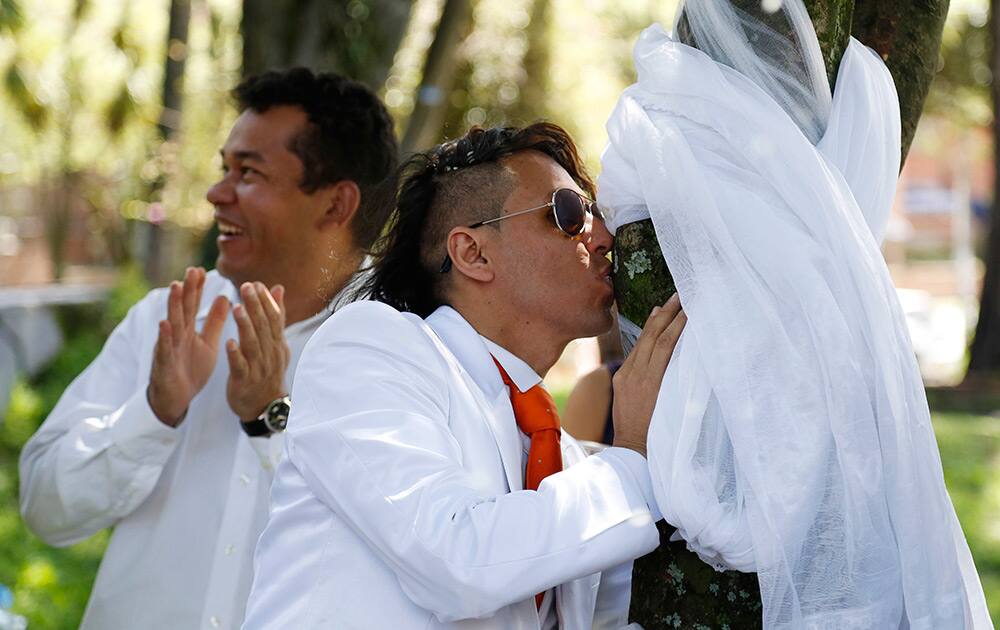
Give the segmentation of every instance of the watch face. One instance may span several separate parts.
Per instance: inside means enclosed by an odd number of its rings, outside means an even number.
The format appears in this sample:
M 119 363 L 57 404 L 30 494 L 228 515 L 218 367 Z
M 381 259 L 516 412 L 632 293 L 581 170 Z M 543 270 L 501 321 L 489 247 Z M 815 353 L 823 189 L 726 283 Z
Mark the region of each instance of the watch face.
M 278 432 L 282 431 L 286 428 L 288 416 L 290 411 L 290 406 L 287 397 L 274 401 L 267 410 L 265 421 L 269 429 L 273 432 Z

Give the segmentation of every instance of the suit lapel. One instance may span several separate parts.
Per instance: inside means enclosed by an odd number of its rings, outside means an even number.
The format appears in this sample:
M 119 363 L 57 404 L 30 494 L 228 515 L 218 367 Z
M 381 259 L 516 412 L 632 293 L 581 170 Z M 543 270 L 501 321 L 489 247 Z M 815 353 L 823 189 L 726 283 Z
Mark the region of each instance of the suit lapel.
M 523 490 L 523 478 L 520 437 L 507 391 L 479 334 L 455 311 L 449 307 L 441 307 L 427 318 L 426 322 L 443 345 L 442 352 L 453 363 L 452 367 L 459 373 L 482 411 L 483 417 L 496 443 L 510 491 Z
M 520 436 L 507 391 L 503 389 L 494 401 L 486 417 L 499 449 L 510 491 L 522 490 L 524 486 L 523 478 Z

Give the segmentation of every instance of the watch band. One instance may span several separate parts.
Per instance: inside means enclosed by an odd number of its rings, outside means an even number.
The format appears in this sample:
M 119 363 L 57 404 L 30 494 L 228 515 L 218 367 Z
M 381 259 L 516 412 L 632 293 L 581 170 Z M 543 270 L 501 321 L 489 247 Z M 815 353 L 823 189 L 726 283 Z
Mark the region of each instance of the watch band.
M 257 418 L 248 422 L 241 422 L 242 429 L 248 436 L 252 437 L 269 436 L 272 432 L 267 423 L 265 418 L 258 416 Z
M 241 422 L 241 426 L 246 434 L 251 437 L 269 436 L 284 430 L 290 407 L 290 398 L 285 395 L 270 402 L 256 418 L 247 422 Z

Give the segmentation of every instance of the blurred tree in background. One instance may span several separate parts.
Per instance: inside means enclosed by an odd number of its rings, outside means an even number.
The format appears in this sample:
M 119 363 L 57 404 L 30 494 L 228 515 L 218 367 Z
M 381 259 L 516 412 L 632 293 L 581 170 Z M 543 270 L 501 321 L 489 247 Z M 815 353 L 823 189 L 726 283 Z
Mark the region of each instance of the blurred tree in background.
M 979 314 L 974 338 L 970 350 L 970 357 L 966 381 L 968 385 L 998 387 L 1000 380 L 1000 223 L 997 219 L 997 201 L 1000 197 L 1000 117 L 1000 82 L 993 80 L 1000 71 L 1000 0 L 989 0 L 989 18 L 986 22 L 985 36 L 975 24 L 970 24 L 964 33 L 969 35 L 969 47 L 958 48 L 973 55 L 981 52 L 988 60 L 988 65 L 984 68 L 981 58 L 969 64 L 974 86 L 980 82 L 975 79 L 990 76 L 990 94 L 992 98 L 994 161 L 994 197 L 990 221 L 990 228 L 984 255 L 985 271 L 981 293 Z
M 0 188 L 28 190 L 35 213 L 44 219 L 57 279 L 63 274 L 69 223 L 76 215 L 84 218 L 83 230 L 92 236 L 90 261 L 115 266 L 147 251 L 141 239 L 136 243 L 136 225 L 166 220 L 183 235 L 191 228 L 204 226 L 212 212 L 201 198 L 215 170 L 213 162 L 220 131 L 233 116 L 226 104 L 226 93 L 239 69 L 237 29 L 238 5 L 235 0 L 195 1 L 191 6 L 190 37 L 167 46 L 168 4 L 112 2 L 20 0 L 13 14 L 20 16 L 17 27 L 0 41 L 0 69 L 4 74 L 0 105 L 21 115 L 0 117 L 0 130 L 6 142 L 0 152 Z M 164 68 L 188 60 L 184 90 L 180 95 L 164 89 Z M 181 241 L 176 258 L 186 257 L 191 243 Z M 187 105 L 183 119 L 176 115 L 183 100 Z M 179 73 L 166 84 L 179 87 Z M 25 212 L 24 208 L 3 208 L 4 212 Z M 166 130 L 173 135 L 164 143 Z
M 383 84 L 407 25 L 412 3 L 386 0 L 244 0 L 241 32 L 243 39 L 243 76 L 252 75 L 270 69 L 306 66 L 319 71 L 334 71 L 351 77 L 377 89 Z

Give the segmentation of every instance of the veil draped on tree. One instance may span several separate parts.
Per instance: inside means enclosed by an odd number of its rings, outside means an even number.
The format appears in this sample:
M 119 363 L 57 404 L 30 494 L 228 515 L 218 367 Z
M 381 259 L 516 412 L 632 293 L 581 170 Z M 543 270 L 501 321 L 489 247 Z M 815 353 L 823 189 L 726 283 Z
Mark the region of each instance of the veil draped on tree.
M 603 157 L 598 199 L 607 209 L 610 229 L 650 217 L 689 321 L 665 376 L 649 433 L 649 465 L 660 510 L 694 552 L 716 568 L 758 572 L 765 628 L 883 629 L 892 628 L 991 628 L 981 585 L 946 489 L 925 395 L 899 302 L 878 245 L 886 227 L 900 164 L 900 108 L 891 76 L 879 56 L 852 38 L 843 57 L 832 96 L 813 27 L 800 0 L 787 0 L 765 19 L 743 12 L 727 0 L 690 0 L 674 29 L 689 46 L 654 25 L 643 32 L 633 53 L 639 79 L 623 93 L 607 124 L 610 142 Z

